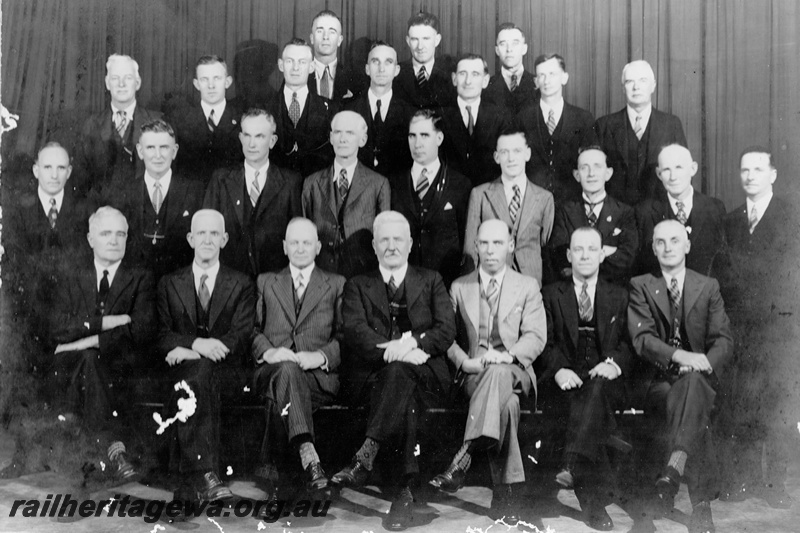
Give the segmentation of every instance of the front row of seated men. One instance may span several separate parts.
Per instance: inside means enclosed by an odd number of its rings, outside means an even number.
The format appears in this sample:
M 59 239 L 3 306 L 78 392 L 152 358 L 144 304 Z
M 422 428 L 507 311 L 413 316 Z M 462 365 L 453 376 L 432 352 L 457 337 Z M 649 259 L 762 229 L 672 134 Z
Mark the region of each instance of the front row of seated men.
M 187 238 L 195 256 L 191 264 L 163 277 L 157 287 L 157 342 L 148 343 L 155 330 L 153 277 L 123 263 L 127 233 L 126 218 L 114 208 L 102 207 L 90 217 L 89 241 L 95 260 L 71 272 L 58 299 L 56 336 L 58 343 L 49 378 L 66 382 L 58 390 L 67 395 L 67 406 L 97 428 L 109 428 L 108 439 L 121 439 L 122 429 L 110 423 L 114 407 L 127 416 L 125 393 L 118 390 L 147 351 L 154 349 L 166 362 L 161 370 L 170 382 L 168 410 L 178 408 L 184 415 L 169 428 L 173 465 L 183 482 L 180 494 L 207 501 L 231 498 L 232 492 L 219 480 L 220 404 L 252 384 L 265 403 L 267 425 L 256 475 L 273 503 L 299 463 L 309 492 L 366 484 L 378 454 L 398 459 L 397 491 L 385 526 L 394 531 L 413 525 L 413 482 L 419 471 L 415 451 L 421 411 L 442 402 L 452 382 L 447 359 L 455 366 L 460 390 L 469 398 L 469 414 L 462 445 L 447 469 L 429 482 L 438 489 L 453 493 L 462 486 L 474 453 L 488 451 L 493 483 L 492 516 L 519 519 L 519 486 L 525 479 L 518 435 L 520 395 L 537 394 L 537 378 L 531 365 L 541 354 L 545 371 L 538 384 L 566 408 L 566 441 L 559 483 L 576 490 L 587 524 L 601 530 L 613 529 L 600 479 L 607 464 L 605 447 L 614 437 L 614 408 L 621 403 L 620 379 L 633 372 L 628 333 L 636 353 L 648 364 L 648 407 L 667 427 L 669 457 L 654 488 L 665 510 L 670 510 L 681 479 L 687 480 L 694 509 L 690 531 L 713 531 L 710 508 L 710 420 L 723 366 L 732 354 L 731 336 L 717 282 L 684 267 L 690 245 L 685 227 L 672 219 L 656 225 L 653 240 L 662 275 L 634 277 L 631 294 L 597 276 L 604 254 L 600 232 L 587 226 L 573 232 L 567 254 L 572 267 L 572 279 L 547 286 L 541 293 L 537 282 L 506 267 L 515 245 L 508 225 L 498 219 L 484 222 L 477 230 L 478 270 L 455 281 L 449 296 L 439 273 L 407 264 L 412 244 L 408 221 L 396 211 L 383 212 L 375 218 L 373 245 L 380 268 L 347 281 L 314 265 L 321 246 L 313 222 L 297 217 L 288 224 L 283 246 L 291 264 L 281 272 L 261 274 L 256 288 L 249 277 L 221 264 L 218 257 L 228 240 L 223 215 L 207 208 L 194 213 Z M 316 449 L 312 412 L 337 397 L 341 364 L 344 396 L 355 405 L 366 405 L 369 413 L 365 438 L 349 465 L 328 479 Z M 115 440 L 108 449 L 119 479 L 132 480 L 138 473 L 120 440 Z

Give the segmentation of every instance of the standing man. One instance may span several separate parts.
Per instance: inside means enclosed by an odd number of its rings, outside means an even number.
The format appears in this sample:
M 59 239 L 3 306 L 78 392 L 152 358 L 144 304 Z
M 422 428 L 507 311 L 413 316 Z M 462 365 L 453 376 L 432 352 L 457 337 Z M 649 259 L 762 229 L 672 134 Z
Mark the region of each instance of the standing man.
M 270 162 L 269 155 L 277 141 L 275 119 L 269 112 L 258 108 L 251 108 L 241 117 L 240 150 L 244 153 L 245 163 L 235 168 L 220 169 L 216 171 L 205 194 L 204 207 L 216 210 L 223 214 L 229 233 L 228 244 L 221 250 L 221 261 L 229 267 L 249 275 L 254 279 L 261 273 L 280 270 L 287 265 L 287 258 L 283 251 L 282 238 L 289 220 L 302 214 L 301 196 L 303 180 L 299 173 Z
M 415 109 L 394 94 L 393 82 L 400 72 L 396 52 L 391 46 L 382 41 L 376 41 L 371 46 L 366 67 L 366 72 L 370 80 L 369 88 L 357 97 L 349 101 L 345 108 L 361 115 L 368 125 L 368 136 L 366 144 L 359 149 L 358 158 L 364 165 L 382 175 L 388 176 L 411 163 L 406 140 L 408 121 Z
M 594 118 L 590 112 L 566 103 L 563 97 L 563 90 L 569 78 L 563 57 L 557 54 L 545 54 L 537 57 L 534 64 L 537 85 L 541 96 L 539 101 L 530 101 L 518 116 L 518 120 L 525 132 L 531 144 L 532 156 L 527 166 L 527 172 L 533 182 L 551 192 L 557 206 L 569 200 L 577 200 L 581 192 L 575 181 L 569 178 L 576 167 L 578 149 L 591 136 Z
M 305 40 L 294 38 L 285 45 L 278 61 L 278 68 L 283 73 L 284 81 L 282 87 L 265 108 L 274 118 L 276 125 L 274 132 L 277 136 L 277 142 L 269 158 L 280 167 L 299 172 L 303 177 L 329 166 L 333 157 L 327 133 L 336 106 L 328 100 L 309 91 L 308 77 L 314 70 L 312 48 Z
M 517 435 L 520 411 L 519 389 L 526 397 L 532 391 L 536 397 L 536 378 L 532 365 L 545 346 L 547 325 L 539 287 L 535 281 L 507 268 L 506 256 L 514 251 L 510 229 L 503 221 L 494 219 L 483 222 L 478 231 L 476 246 L 481 257 L 478 271 L 455 280 L 451 292 L 451 301 L 456 311 L 457 329 L 460 335 L 448 350 L 448 357 L 460 375 L 462 390 L 469 399 L 469 410 L 463 444 L 447 470 L 430 481 L 431 485 L 446 492 L 455 492 L 462 486 L 473 454 L 483 449 L 489 452 L 493 491 L 491 506 L 492 519 L 504 518 L 506 523 L 512 525 L 520 519 L 517 500 L 518 491 L 525 479 L 524 466 Z
M 334 164 L 307 177 L 304 182 L 302 196 L 303 214 L 317 225 L 322 245 L 319 260 L 320 267 L 327 271 L 340 274 L 348 278 L 373 269 L 375 264 L 374 253 L 370 252 L 372 237 L 371 229 L 374 219 L 380 212 L 390 209 L 391 203 L 389 182 L 386 178 L 364 166 L 357 158 L 358 150 L 367 143 L 367 123 L 357 112 L 343 111 L 335 115 L 331 124 L 330 139 L 336 155 Z
M 435 51 L 441 40 L 439 20 L 434 14 L 420 11 L 408 20 L 406 42 L 412 54 L 411 60 L 402 63 L 396 86 L 398 96 L 416 108 L 431 108 L 441 113 L 443 109 L 455 103 L 455 93 L 448 68 L 435 60 Z
M 686 140 L 679 117 L 655 109 L 652 104 L 652 98 L 656 85 L 655 75 L 649 63 L 642 59 L 626 64 L 622 72 L 622 83 L 627 103 L 625 109 L 599 118 L 594 127 L 598 142 L 608 156 L 609 164 L 614 170 L 614 176 L 608 185 L 609 194 L 634 207 L 640 200 L 660 195 L 655 169 L 661 147 L 670 144 L 686 145 Z
M 376 216 L 374 224 L 374 250 L 380 264 L 378 269 L 354 278 L 345 285 L 343 311 L 345 339 L 349 349 L 343 376 L 349 397 L 356 405 L 369 405 L 369 414 L 365 440 L 349 465 L 330 479 L 337 486 L 362 487 L 369 478 L 377 453 L 396 449 L 400 456 L 396 463 L 400 472 L 394 481 L 399 489 L 383 526 L 392 531 L 401 531 L 413 523 L 413 496 L 409 487 L 419 471 L 415 452 L 420 414 L 427 407 L 440 402 L 447 393 L 451 379 L 445 355 L 455 336 L 454 312 L 439 273 L 410 266 L 407 261 L 411 248 L 410 230 L 406 219 L 397 212 L 389 211 Z
M 669 459 L 655 485 L 659 503 L 664 513 L 671 512 L 682 477 L 686 480 L 693 509 L 689 529 L 691 533 L 714 531 L 710 502 L 715 497 L 713 444 L 710 426 L 723 369 L 733 356 L 733 341 L 718 282 L 686 267 L 686 256 L 691 246 L 685 226 L 676 220 L 664 220 L 654 227 L 653 250 L 659 261 L 661 276 L 646 274 L 632 279 L 628 315 L 628 328 L 636 354 L 649 363 L 645 378 L 650 383 L 645 402 L 647 412 L 653 414 L 653 421 L 660 424 L 648 434 L 666 436 Z
M 253 283 L 247 276 L 220 264 L 218 255 L 228 240 L 223 216 L 214 210 L 202 209 L 194 214 L 187 239 L 195 254 L 192 264 L 162 278 L 158 286 L 158 308 L 159 328 L 157 348 L 168 366 L 169 384 L 185 382 L 186 388 L 170 386 L 169 412 L 175 412 L 177 403 L 189 394 L 196 398 L 196 410 L 185 421 L 172 427 L 173 456 L 179 458 L 179 465 L 173 465 L 181 475 L 182 485 L 175 498 L 209 501 L 229 499 L 233 493 L 219 480 L 220 403 L 232 402 L 249 382 L 252 361 L 249 356 L 250 341 L 254 324 L 255 294 Z
M 623 377 L 629 375 L 632 365 L 632 358 L 627 336 L 626 318 L 628 305 L 627 289 L 607 283 L 598 275 L 605 256 L 600 231 L 590 227 L 580 227 L 572 232 L 566 255 L 571 265 L 571 279 L 550 284 L 542 290 L 547 319 L 547 347 L 542 355 L 544 374 L 541 381 L 547 385 L 549 403 L 567 428 L 562 469 L 555 480 L 565 488 L 574 488 L 587 525 L 597 530 L 612 530 L 613 523 L 605 508 L 610 501 L 603 495 L 613 491 L 613 485 L 604 482 L 610 475 L 606 445 L 616 426 L 614 410 L 624 400 Z
M 485 99 L 504 109 L 509 114 L 516 117 L 524 107 L 538 98 L 538 92 L 534 74 L 524 70 L 523 60 L 528 50 L 526 36 L 520 28 L 510 21 L 500 25 L 497 32 L 495 52 L 501 64 L 500 74 L 493 75 L 484 94 Z
M 334 12 L 326 9 L 317 13 L 313 20 L 309 41 L 313 48 L 314 79 L 309 84 L 309 92 L 339 103 L 352 98 L 361 91 L 360 84 L 356 83 L 356 73 L 350 71 L 347 66 L 338 62 L 338 51 L 343 41 L 341 18 Z
M 464 242 L 464 253 L 473 259 L 473 265 L 478 263 L 478 251 L 475 244 L 479 226 L 483 221 L 496 218 L 505 222 L 512 230 L 512 239 L 515 244 L 512 253 L 507 254 L 507 261 L 513 270 L 535 278 L 542 286 L 543 274 L 542 248 L 547 245 L 553 228 L 554 214 L 553 196 L 550 192 L 530 182 L 525 174 L 525 165 L 530 160 L 531 152 L 524 131 L 511 127 L 500 133 L 494 157 L 501 168 L 501 176 L 492 182 L 480 185 L 471 191 Z
M 459 58 L 456 70 L 452 75 L 452 82 L 457 91 L 457 105 L 443 110 L 444 154 L 448 165 L 467 176 L 475 186 L 494 180 L 500 172 L 500 168 L 494 157 L 498 135 L 510 124 L 512 118 L 506 114 L 505 110 L 480 98 L 489 81 L 488 65 L 481 56 L 474 54 L 465 54 Z
M 409 222 L 412 239 L 412 247 L 409 259 L 410 264 L 437 271 L 441 274 L 447 288 L 459 276 L 463 265 L 463 238 L 465 230 L 468 204 L 471 185 L 468 179 L 439 159 L 439 149 L 445 137 L 441 129 L 441 118 L 428 108 L 416 111 L 408 126 L 408 144 L 414 163 L 409 170 L 398 173 L 392 177 L 392 209 L 402 214 Z
M 143 166 L 136 156 L 136 146 L 139 140 L 142 125 L 162 117 L 160 112 L 149 110 L 137 104 L 136 95 L 142 84 L 137 61 L 126 55 L 112 54 L 107 61 L 105 83 L 111 99 L 110 106 L 104 110 L 89 116 L 84 123 L 76 150 L 76 177 L 78 181 L 72 184 L 73 188 L 80 196 L 84 196 L 90 189 L 101 190 L 113 180 L 118 179 L 122 181 L 132 179 L 143 171 Z
M 197 186 L 205 189 L 215 169 L 239 165 L 242 159 L 241 149 L 238 136 L 240 131 L 239 120 L 240 112 L 231 101 L 226 100 L 226 91 L 233 82 L 233 78 L 228 74 L 226 62 L 220 57 L 215 55 L 206 55 L 199 58 L 196 64 L 193 85 L 200 95 L 200 105 L 180 106 L 168 115 L 166 119 L 175 129 L 178 143 L 181 147 L 176 163 L 176 169 L 189 179 L 200 182 Z

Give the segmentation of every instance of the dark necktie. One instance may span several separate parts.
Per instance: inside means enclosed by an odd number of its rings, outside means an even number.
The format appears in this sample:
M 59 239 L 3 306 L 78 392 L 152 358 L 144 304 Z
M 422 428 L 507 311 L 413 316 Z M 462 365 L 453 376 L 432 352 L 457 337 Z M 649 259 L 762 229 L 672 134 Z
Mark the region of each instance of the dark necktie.
M 203 311 L 207 312 L 211 296 L 206 282 L 208 278 L 208 274 L 202 274 L 200 280 L 200 284 L 198 292 L 198 297 Z
M 212 109 L 209 114 L 207 121 L 207 124 L 209 131 L 213 133 L 215 131 L 216 125 L 214 119 L 215 114 L 215 110 L 213 109 Z
M 326 98 L 331 99 L 332 96 L 330 90 L 331 80 L 329 68 L 330 67 L 326 66 L 320 83 L 320 94 Z
M 373 122 L 374 126 L 378 127 L 382 125 L 383 124 L 383 120 L 381 112 L 381 108 L 382 102 L 379 98 L 376 102 L 376 107 L 377 109 L 375 114 L 373 118 Z
M 677 212 L 676 216 L 678 221 L 682 224 L 686 225 L 688 218 L 686 213 L 684 209 L 685 207 L 684 202 L 676 201 Z
M 512 74 L 510 80 L 510 84 L 509 88 L 510 92 L 514 92 L 515 90 L 518 86 L 518 79 L 516 74 Z
M 415 191 L 420 199 L 423 199 L 428 189 L 430 184 L 427 175 L 427 168 L 423 168 L 418 182 Z
M 515 223 L 521 206 L 521 193 L 520 189 L 518 185 L 513 185 L 513 196 L 511 201 L 509 205 L 509 214 L 513 225 Z
M 54 229 L 55 227 L 58 216 L 58 210 L 56 206 L 56 202 L 55 198 L 50 198 L 50 208 L 48 212 L 48 218 L 51 229 Z
M 293 91 L 292 95 L 292 99 L 288 110 L 290 119 L 295 127 L 296 127 L 301 115 L 301 111 L 299 101 L 297 97 L 297 93 Z
M 678 285 L 677 278 L 672 277 L 669 289 L 669 294 L 673 319 L 673 333 L 669 343 L 674 347 L 679 348 L 682 346 L 680 332 L 680 305 L 681 293 Z
M 108 270 L 103 270 L 103 276 L 101 280 L 99 285 L 98 296 L 98 306 L 100 310 L 101 314 L 104 314 L 104 310 L 110 287 L 108 277 Z
M 474 131 L 474 120 L 472 112 L 472 107 L 469 105 L 466 106 L 467 116 L 468 114 L 467 123 L 467 129 L 470 136 L 472 136 Z
M 119 110 L 116 113 L 116 130 L 121 139 L 124 139 L 125 134 L 128 122 L 127 116 L 125 111 Z
M 581 292 L 579 298 L 579 309 L 580 319 L 585 322 L 589 322 L 593 316 L 593 310 L 590 298 L 588 294 L 588 282 L 583 282 Z
M 483 295 L 486 300 L 489 310 L 486 317 L 486 340 L 480 339 L 480 346 L 486 349 L 489 349 L 490 340 L 492 333 L 493 324 L 492 322 L 499 294 L 499 289 L 497 281 L 493 276 L 489 282 L 487 287 L 484 288 Z
M 394 279 L 393 275 L 391 275 L 388 284 L 388 291 L 389 291 L 388 295 L 390 300 L 394 300 L 398 288 Z
M 426 68 L 424 65 L 419 68 L 418 74 L 416 78 L 417 84 L 420 89 L 427 87 L 427 73 Z
M 338 181 L 338 188 L 340 207 L 344 204 L 348 193 L 349 187 L 347 172 L 343 167 L 340 171 Z

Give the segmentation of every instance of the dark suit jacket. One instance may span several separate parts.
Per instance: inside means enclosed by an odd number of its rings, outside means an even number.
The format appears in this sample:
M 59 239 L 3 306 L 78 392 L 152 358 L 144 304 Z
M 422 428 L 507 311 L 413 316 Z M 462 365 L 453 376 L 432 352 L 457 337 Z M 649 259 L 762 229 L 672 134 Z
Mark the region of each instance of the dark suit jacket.
M 384 177 L 369 169 L 359 162 L 357 164 L 342 213 L 337 212 L 333 180 L 334 165 L 306 177 L 303 185 L 302 202 L 304 216 L 316 223 L 322 247 L 316 263 L 325 270 L 343 275 L 349 279 L 354 275 L 366 272 L 376 267 L 377 262 L 372 245 L 372 227 L 375 216 L 391 208 L 391 197 L 389 181 Z
M 232 101 L 228 100 L 224 111 L 213 133 L 209 131 L 205 115 L 199 102 L 192 105 L 179 106 L 164 118 L 175 130 L 179 147 L 175 167 L 183 175 L 189 179 L 200 181 L 204 188 L 208 183 L 215 169 L 238 165 L 243 159 L 242 145 L 239 139 L 241 111 L 234 106 Z
M 345 342 L 349 349 L 343 361 L 343 373 L 348 383 L 348 390 L 356 398 L 371 375 L 386 366 L 383 358 L 384 350 L 375 346 L 390 340 L 391 321 L 386 286 L 378 269 L 367 274 L 357 276 L 345 283 L 343 312 Z M 454 312 L 446 289 L 440 275 L 430 270 L 409 266 L 404 281 L 408 314 L 412 327 L 412 335 L 416 338 L 419 348 L 430 356 L 425 364 L 431 367 L 443 390 L 447 392 L 451 378 L 446 359 L 447 350 L 455 338 Z
M 642 139 L 646 146 L 642 146 L 643 154 L 640 166 L 638 158 L 630 158 L 631 152 L 636 153 L 637 147 L 630 144 L 629 139 L 633 132 L 627 113 L 627 107 L 622 110 L 599 118 L 594 127 L 597 141 L 607 155 L 608 166 L 614 168 L 614 174 L 605 187 L 611 195 L 632 206 L 636 205 L 642 199 L 663 196 L 662 189 L 655 172 L 658 161 L 658 153 L 663 146 L 674 143 L 686 146 L 686 140 L 680 120 L 677 116 L 662 112 L 654 108 Z
M 302 214 L 301 196 L 303 180 L 297 172 L 281 168 L 271 162 L 267 172 L 267 179 L 256 206 L 250 212 L 250 220 L 245 219 L 245 202 L 250 202 L 245 183 L 244 166 L 217 170 L 208 186 L 203 203 L 204 207 L 219 210 L 225 219 L 229 240 L 221 252 L 221 261 L 228 266 L 254 278 L 260 273 L 279 270 L 289 264 L 283 250 L 282 243 L 288 223 L 291 219 Z
M 315 267 L 307 284 L 299 314 L 295 312 L 294 284 L 289 267 L 279 272 L 260 274 L 257 281 L 258 297 L 256 308 L 256 328 L 251 351 L 255 361 L 267 350 L 278 347 L 284 347 L 297 351 L 321 351 L 327 359 L 329 371 L 334 371 L 340 366 L 341 358 L 340 344 L 342 333 L 341 307 L 345 278 L 336 274 L 332 274 Z
M 361 74 L 352 70 L 339 59 L 336 66 L 336 75 L 334 79 L 333 94 L 332 101 L 339 103 L 345 103 L 360 94 L 368 84 L 368 80 L 361 70 Z M 318 95 L 316 75 L 313 71 L 309 77 L 308 84 L 309 92 Z
M 229 348 L 230 352 L 224 360 L 225 364 L 240 367 L 252 367 L 252 360 L 249 356 L 250 346 L 254 323 L 256 302 L 254 284 L 246 275 L 221 265 L 211 297 L 209 312 L 209 330 L 208 337 L 217 339 Z M 161 278 L 158 285 L 158 312 L 159 326 L 157 348 L 159 356 L 164 356 L 177 347 L 191 348 L 193 342 L 198 337 L 197 314 L 197 298 L 191 265 Z
M 599 360 L 588 363 L 577 351 L 579 331 L 579 307 L 572 280 L 554 283 L 545 287 L 542 292 L 547 318 L 547 345 L 541 359 L 543 366 L 542 380 L 552 379 L 561 368 L 569 368 L 582 377 L 587 376 L 589 371 L 598 363 L 610 358 L 614 360 L 623 372 L 623 376 L 627 376 L 632 368 L 632 356 L 629 343 L 627 324 L 628 294 L 627 290 L 598 279 L 595 292 L 594 311 L 599 348 Z
M 270 160 L 278 166 L 298 172 L 304 177 L 324 168 L 332 163 L 334 156 L 330 141 L 330 123 L 337 110 L 337 106 L 328 100 L 310 92 L 296 127 L 292 124 L 284 98 L 283 85 L 265 108 L 273 115 L 276 123 L 277 142 L 270 152 Z
M 410 264 L 438 271 L 442 276 L 447 287 L 459 276 L 464 263 L 463 259 L 464 237 L 471 184 L 467 178 L 451 168 L 443 162 L 438 173 L 431 183 L 428 195 L 434 195 L 421 202 L 414 190 L 410 170 L 396 174 L 391 180 L 392 196 L 392 209 L 404 215 L 409 222 L 413 243 L 409 260 Z
M 731 360 L 733 353 L 733 341 L 718 282 L 687 268 L 682 292 L 683 312 L 682 323 L 685 328 L 689 345 L 692 351 L 706 354 L 715 375 L 719 378 L 725 365 Z M 667 372 L 676 349 L 669 344 L 671 307 L 667 286 L 663 277 L 646 274 L 632 279 L 628 312 L 628 327 L 634 349 L 639 356 L 650 363 L 650 378 L 658 371 Z
M 105 107 L 103 111 L 90 115 L 83 124 L 79 143 L 76 148 L 74 161 L 75 171 L 72 178 L 68 183 L 83 197 L 90 189 L 101 190 L 111 182 L 117 180 L 127 181 L 144 172 L 144 166 L 137 153 L 136 146 L 141 134 L 140 128 L 143 124 L 161 117 L 161 112 L 146 109 L 137 102 L 132 121 L 128 124 L 124 141 L 119 137 L 114 124 L 110 104 Z
M 686 257 L 686 267 L 704 275 L 710 275 L 715 256 L 721 251 L 724 245 L 724 227 L 725 207 L 721 200 L 707 196 L 695 190 L 692 210 L 686 224 L 692 248 Z M 664 219 L 677 219 L 667 198 L 646 200 L 635 207 L 637 225 L 639 233 L 640 251 L 635 271 L 639 274 L 649 273 L 657 274 L 661 271 L 652 247 L 654 226 Z
M 483 92 L 482 97 L 500 107 L 504 108 L 507 112 L 513 116 L 517 116 L 524 107 L 534 102 L 537 102 L 540 96 L 535 84 L 535 75 L 528 71 L 523 71 L 523 74 L 518 82 L 518 85 L 512 94 L 500 73 L 492 76 L 487 87 Z
M 152 211 L 152 204 L 144 180 L 144 174 L 137 175 L 136 179 L 124 182 L 116 180 L 103 196 L 102 204 L 110 205 L 120 210 L 128 220 L 128 239 L 126 255 L 134 265 L 151 270 L 157 279 L 192 260 L 193 254 L 186 237 L 191 230 L 191 218 L 202 205 L 202 191 L 195 181 L 188 180 L 173 171 L 169 189 L 159 214 L 159 228 L 157 234 L 163 236 L 153 245 L 153 234 L 143 221 L 144 210 Z
M 512 118 L 504 109 L 482 99 L 477 114 L 477 120 L 474 125 L 473 136 L 469 135 L 468 130 L 463 121 L 460 110 L 457 104 L 443 110 L 442 129 L 444 133 L 444 140 L 441 151 L 448 165 L 468 177 L 474 186 L 494 180 L 501 174 L 500 166 L 494 161 L 494 154 L 500 132 L 511 122 Z
M 401 69 L 393 84 L 394 94 L 418 109 L 427 108 L 436 110 L 441 113 L 443 109 L 455 104 L 456 98 L 456 93 L 451 76 L 452 69 L 447 66 L 444 58 L 437 58 L 429 75 L 426 89 L 421 91 L 417 84 L 414 72 L 412 60 L 400 63 Z
M 379 134 L 374 124 L 366 89 L 357 97 L 347 101 L 346 108 L 359 114 L 364 118 L 368 126 L 368 137 L 366 145 L 359 149 L 358 159 L 366 166 L 382 175 L 387 176 L 395 172 L 399 168 L 404 168 L 410 165 L 412 161 L 408 143 L 408 131 L 410 119 L 415 110 L 394 93 L 389 105 L 381 132 Z
M 550 135 L 538 100 L 534 100 L 517 115 L 518 124 L 525 130 L 531 148 L 532 158 L 526 166 L 526 171 L 532 182 L 551 192 L 557 205 L 569 200 L 579 198 L 581 193 L 580 185 L 571 173 L 577 168 L 578 149 L 591 138 L 594 118 L 590 112 L 565 102 L 561 117 L 552 135 Z
M 638 251 L 639 236 L 637 230 L 634 209 L 607 195 L 603 205 L 595 228 L 602 234 L 602 245 L 617 247 L 616 253 L 606 257 L 600 265 L 600 277 L 608 281 L 622 286 L 626 286 L 631 274 Z M 551 255 L 555 272 L 560 274 L 564 269 L 572 267 L 567 259 L 566 252 L 569 247 L 571 235 L 575 229 L 589 225 L 582 198 L 581 200 L 567 202 L 557 207 L 551 244 L 553 251 Z

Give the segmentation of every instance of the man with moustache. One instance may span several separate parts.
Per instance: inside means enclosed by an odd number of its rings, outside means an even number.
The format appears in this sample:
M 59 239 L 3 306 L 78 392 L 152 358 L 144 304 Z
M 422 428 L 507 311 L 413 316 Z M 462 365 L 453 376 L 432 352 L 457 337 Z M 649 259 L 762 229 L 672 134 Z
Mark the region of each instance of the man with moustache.
M 314 62 L 314 78 L 308 86 L 311 93 L 319 95 L 327 99 L 338 103 L 352 98 L 361 91 L 357 73 L 351 72 L 346 65 L 338 61 L 338 51 L 343 41 L 341 18 L 334 12 L 326 9 L 319 12 L 313 19 L 309 42 L 313 48 Z
M 206 191 L 203 206 L 223 213 L 229 233 L 229 240 L 221 252 L 221 261 L 229 267 L 247 274 L 254 279 L 261 273 L 280 270 L 289 264 L 283 250 L 282 240 L 288 221 L 302 214 L 301 196 L 303 180 L 299 173 L 279 166 L 268 158 L 277 141 L 275 119 L 269 112 L 258 108 L 252 108 L 241 116 L 240 147 L 245 159 L 242 165 L 216 171 Z
M 525 33 L 518 26 L 510 22 L 500 24 L 497 31 L 495 51 L 501 65 L 500 74 L 493 75 L 483 95 L 487 100 L 504 109 L 512 116 L 516 117 L 524 107 L 538 98 L 538 92 L 534 74 L 524 70 L 523 60 L 528 50 Z

